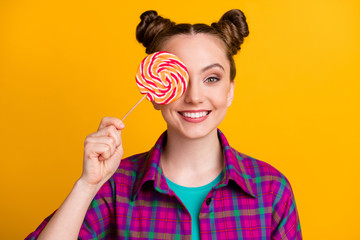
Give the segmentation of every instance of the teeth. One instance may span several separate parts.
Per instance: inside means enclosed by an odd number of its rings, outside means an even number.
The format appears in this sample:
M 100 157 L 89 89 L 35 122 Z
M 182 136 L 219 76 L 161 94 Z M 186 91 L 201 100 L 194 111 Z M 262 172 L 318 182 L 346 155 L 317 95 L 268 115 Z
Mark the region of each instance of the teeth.
M 189 118 L 198 118 L 206 116 L 209 113 L 206 111 L 202 112 L 195 112 L 197 113 L 191 112 L 182 112 L 182 115 Z

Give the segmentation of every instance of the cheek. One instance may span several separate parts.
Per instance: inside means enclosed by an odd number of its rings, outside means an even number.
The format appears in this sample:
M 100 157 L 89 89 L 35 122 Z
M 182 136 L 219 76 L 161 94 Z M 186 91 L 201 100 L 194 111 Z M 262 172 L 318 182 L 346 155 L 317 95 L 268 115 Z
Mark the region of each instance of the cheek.
M 227 103 L 226 96 L 221 96 L 220 94 L 218 95 L 217 96 L 212 98 L 212 104 L 215 109 L 222 111 L 226 109 L 227 109 L 228 105 Z
M 169 112 L 165 110 L 161 110 L 161 111 L 162 116 L 164 120 L 168 125 L 171 121 L 171 118 Z
M 161 105 L 160 109 L 163 117 L 166 122 L 168 122 L 173 116 L 174 115 L 178 114 L 176 110 L 175 109 L 176 105 L 175 107 L 176 102 L 173 102 L 173 103 L 162 105 Z
M 215 102 L 216 106 L 223 108 L 226 107 L 226 108 L 230 106 L 228 105 L 231 104 L 231 101 L 228 101 L 231 99 L 231 95 L 228 87 L 225 87 L 219 91 L 218 92 L 213 94 L 214 104 Z

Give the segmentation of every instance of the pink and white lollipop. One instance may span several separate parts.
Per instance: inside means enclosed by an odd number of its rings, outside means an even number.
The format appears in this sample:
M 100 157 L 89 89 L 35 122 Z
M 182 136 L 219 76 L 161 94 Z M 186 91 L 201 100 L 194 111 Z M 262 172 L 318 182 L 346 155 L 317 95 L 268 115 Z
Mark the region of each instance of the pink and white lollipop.
M 177 100 L 184 94 L 189 80 L 189 77 L 187 69 L 183 62 L 175 55 L 168 52 L 156 52 L 144 58 L 139 67 L 136 76 L 136 82 L 139 89 L 142 94 L 147 94 L 147 100 L 160 104 L 167 104 Z
M 185 64 L 175 55 L 168 52 L 161 51 L 149 55 L 142 60 L 136 74 L 136 83 L 140 91 L 145 96 L 123 117 L 123 121 L 131 111 L 146 97 L 150 102 L 154 102 L 158 104 L 167 104 L 175 101 L 181 97 L 185 93 L 189 80 L 189 75 Z

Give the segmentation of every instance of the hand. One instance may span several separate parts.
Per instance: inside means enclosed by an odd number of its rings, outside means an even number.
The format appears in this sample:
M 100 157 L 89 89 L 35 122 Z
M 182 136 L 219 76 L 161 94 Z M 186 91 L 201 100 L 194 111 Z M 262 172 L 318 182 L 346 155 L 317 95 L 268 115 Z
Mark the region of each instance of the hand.
M 117 169 L 123 156 L 123 149 L 121 137 L 121 131 L 125 126 L 121 120 L 111 117 L 104 117 L 101 121 L 97 132 L 88 135 L 85 140 L 84 147 L 84 153 L 83 172 L 80 179 L 92 187 L 96 187 L 98 189 L 112 176 Z

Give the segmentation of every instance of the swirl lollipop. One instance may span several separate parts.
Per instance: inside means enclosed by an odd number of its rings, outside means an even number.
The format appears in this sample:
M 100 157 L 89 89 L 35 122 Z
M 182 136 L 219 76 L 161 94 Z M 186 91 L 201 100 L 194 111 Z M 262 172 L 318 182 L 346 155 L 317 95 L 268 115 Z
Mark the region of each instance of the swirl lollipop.
M 136 83 L 140 92 L 144 95 L 135 105 L 122 119 L 123 121 L 131 111 L 146 97 L 150 102 L 154 102 L 158 104 L 167 104 L 175 101 L 183 95 L 186 89 L 189 79 L 189 77 L 187 69 L 183 62 L 175 55 L 168 52 L 161 51 L 163 52 L 156 52 L 145 57 L 140 64 L 136 76 Z
M 147 99 L 152 102 L 155 102 L 159 104 L 166 104 L 174 101 L 181 97 L 184 93 L 189 79 L 186 67 L 178 57 L 168 52 L 156 52 L 146 57 L 140 64 L 136 77 L 136 82 L 139 89 L 142 94 L 147 94 Z

